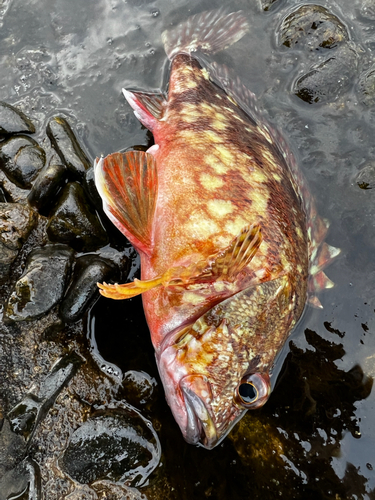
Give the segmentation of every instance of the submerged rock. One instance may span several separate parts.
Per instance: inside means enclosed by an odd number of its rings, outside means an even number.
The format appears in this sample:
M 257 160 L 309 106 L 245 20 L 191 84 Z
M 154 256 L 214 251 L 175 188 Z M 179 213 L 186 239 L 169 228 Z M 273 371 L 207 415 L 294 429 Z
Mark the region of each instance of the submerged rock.
M 156 380 L 148 374 L 144 372 L 132 370 L 128 370 L 124 375 L 122 385 L 125 391 L 126 396 L 126 400 L 135 406 L 144 405 L 149 402 L 152 398 L 155 389 L 157 385 Z
M 9 298 L 6 308 L 6 316 L 13 321 L 21 321 L 34 319 L 39 317 L 48 311 L 61 300 L 64 292 L 65 285 L 73 258 L 73 250 L 64 245 L 49 245 L 35 250 L 29 254 L 26 264 L 26 269 L 20 279 L 16 282 L 14 290 Z
M 62 192 L 61 196 L 57 205 L 52 214 L 47 227 L 47 234 L 51 241 L 59 242 L 68 244 L 78 251 L 90 251 L 98 248 L 106 244 L 108 240 L 106 233 L 94 210 L 89 203 L 81 185 L 75 182 L 66 185 Z
M 361 101 L 367 106 L 373 106 L 375 103 L 375 65 L 369 70 L 361 75 L 358 87 Z M 374 8 L 375 11 L 375 5 Z
M 19 133 L 35 133 L 35 128 L 32 122 L 26 115 L 16 108 L 4 102 L 0 102 L 0 135 L 14 134 Z
M 320 5 L 303 5 L 286 17 L 281 24 L 279 28 L 279 43 L 288 47 L 298 46 L 306 47 L 310 50 L 317 50 L 320 48 L 332 48 L 336 46 L 340 43 L 349 40 L 349 36 L 345 25 L 339 19 L 339 18 Z
M 47 126 L 47 133 L 52 145 L 58 154 L 62 161 L 69 169 L 75 178 L 82 180 L 86 171 L 91 167 L 90 163 L 86 155 L 77 141 L 70 126 L 64 118 L 57 116 L 52 118 L 51 118 Z
M 57 158 L 53 157 L 50 163 L 41 171 L 36 179 L 27 199 L 30 205 L 34 207 L 40 212 L 48 211 L 48 207 L 50 207 L 55 203 L 57 194 L 62 188 L 67 177 L 68 171 L 67 167 L 57 160 Z
M 0 279 L 4 278 L 9 272 L 11 264 L 15 260 L 22 245 L 26 240 L 36 223 L 36 214 L 28 207 L 20 204 L 10 203 L 0 203 Z
M 60 462 L 61 468 L 74 479 L 80 483 L 89 484 L 102 479 L 117 482 L 124 482 L 133 486 L 141 486 L 158 464 L 160 459 L 160 446 L 157 436 L 150 423 L 146 420 L 134 409 L 129 407 L 104 410 L 98 411 L 94 414 L 74 432 Z
M 74 269 L 73 280 L 60 307 L 60 313 L 63 320 L 68 323 L 72 323 L 78 321 L 87 310 L 95 301 L 100 296 L 97 283 L 110 280 L 118 270 L 116 266 L 111 261 L 99 257 L 95 255 L 87 255 L 78 258 Z
M 370 162 L 365 166 L 363 167 L 357 175 L 355 180 L 358 187 L 365 190 L 369 189 L 373 189 L 375 186 L 375 162 Z
M 315 103 L 332 102 L 340 95 L 350 87 L 357 65 L 357 54 L 347 43 L 334 52 L 334 56 L 315 67 L 309 72 L 298 79 L 294 85 L 294 93 L 303 100 L 309 103 Z
M 43 167 L 45 163 L 45 153 L 43 149 L 39 147 L 36 141 L 26 136 L 17 136 L 0 143 L 0 166 L 5 173 L 9 180 L 22 189 L 31 188 L 31 183 L 35 178 Z
M 41 500 L 42 498 L 41 476 L 39 467 L 37 463 L 31 459 L 27 459 L 18 464 L 15 468 L 8 471 L 5 475 L 0 477 L 0 499 L 23 500 Z

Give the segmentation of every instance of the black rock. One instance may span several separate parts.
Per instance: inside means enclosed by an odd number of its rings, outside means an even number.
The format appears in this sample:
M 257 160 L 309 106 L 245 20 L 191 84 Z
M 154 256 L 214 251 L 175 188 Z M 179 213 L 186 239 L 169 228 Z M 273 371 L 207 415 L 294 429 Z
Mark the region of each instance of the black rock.
M 86 172 L 91 166 L 89 161 L 86 155 L 77 141 L 70 126 L 64 118 L 58 116 L 51 118 L 47 126 L 47 133 L 52 145 L 58 154 L 61 160 L 69 169 L 76 180 L 82 180 Z
M 48 311 L 62 299 L 66 281 L 68 277 L 73 257 L 73 250 L 64 245 L 49 245 L 35 250 L 29 254 L 26 264 L 26 268 L 20 279 L 16 282 L 14 290 L 10 296 L 6 308 L 6 317 L 14 321 L 21 321 L 35 319 L 41 316 Z
M 80 184 L 74 182 L 66 185 L 63 190 L 57 206 L 54 210 L 47 226 L 47 234 L 51 241 L 59 242 L 68 244 L 78 251 L 90 251 L 105 245 L 108 240 L 107 235 L 94 210 L 88 201 L 83 189 Z
M 20 249 L 32 230 L 36 223 L 37 218 L 35 212 L 27 206 L 14 203 L 0 203 L 0 279 L 3 279 L 9 272 L 11 264 L 17 256 Z
M 90 169 L 86 171 L 85 180 L 86 191 L 87 191 L 91 201 L 97 209 L 102 209 L 102 200 L 98 192 L 95 184 L 94 173 L 94 168 L 90 166 Z
M 30 205 L 38 210 L 43 215 L 48 215 L 48 208 L 55 204 L 57 195 L 64 185 L 68 175 L 68 168 L 56 159 L 58 158 L 53 157 L 50 163 L 41 171 L 36 179 L 27 199 Z
M 117 267 L 110 261 L 99 257 L 95 255 L 87 255 L 77 258 L 74 270 L 73 279 L 64 299 L 60 306 L 60 314 L 62 319 L 67 323 L 72 323 L 78 321 L 99 296 L 99 291 L 97 283 L 110 280 L 118 271 Z
M 297 80 L 294 85 L 294 93 L 303 100 L 309 103 L 318 103 L 332 102 L 338 98 L 342 93 L 350 88 L 355 72 L 357 65 L 357 54 L 347 43 L 335 51 L 335 55 L 312 69 L 311 71 Z
M 137 407 L 140 405 L 144 405 L 151 401 L 156 385 L 156 380 L 145 372 L 132 370 L 128 370 L 124 375 L 122 385 L 124 389 L 126 397 L 126 401 Z
M 7 134 L 24 133 L 35 133 L 35 128 L 33 124 L 29 118 L 16 108 L 4 102 L 0 102 L 0 134 L 7 135 Z
M 349 40 L 349 36 L 345 25 L 340 21 L 338 17 L 331 13 L 325 8 L 319 5 L 309 5 L 301 6 L 286 17 L 281 24 L 279 28 L 279 43 L 289 47 L 295 47 L 298 43 L 298 47 L 305 47 L 309 50 L 317 50 L 321 48 L 326 48 L 330 49 L 341 43 Z
M 76 430 L 72 435 L 67 448 L 60 462 L 61 468 L 75 480 L 84 484 L 89 484 L 98 480 L 105 480 L 126 482 L 132 486 L 139 486 L 143 483 L 158 464 L 160 459 L 160 447 L 158 439 L 150 423 L 145 420 L 139 413 L 130 407 L 126 409 L 112 409 L 97 412 Z
M 36 141 L 26 136 L 16 136 L 8 139 L 0 144 L 0 167 L 5 173 L 9 180 L 22 189 L 30 188 L 33 181 L 45 164 L 45 153 L 43 149 L 39 147 Z

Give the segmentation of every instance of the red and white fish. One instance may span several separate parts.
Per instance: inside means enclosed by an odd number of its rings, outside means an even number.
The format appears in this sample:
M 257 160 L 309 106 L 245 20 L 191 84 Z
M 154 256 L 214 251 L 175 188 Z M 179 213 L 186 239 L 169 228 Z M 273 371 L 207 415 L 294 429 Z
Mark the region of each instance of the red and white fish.
M 254 95 L 236 78 L 230 78 L 228 70 L 208 61 L 204 54 L 217 52 L 237 41 L 246 33 L 249 25 L 241 12 L 229 13 L 220 10 L 196 15 L 162 35 L 167 55 L 172 61 L 168 95 L 123 91 L 136 116 L 154 135 L 155 144 L 146 153 L 138 151 L 115 153 L 96 161 L 95 178 L 105 211 L 113 222 L 128 238 L 141 255 L 142 280 L 122 285 L 99 285 L 104 296 L 116 299 L 123 299 L 143 293 L 143 303 L 167 400 L 186 440 L 209 449 L 217 445 L 247 409 L 259 408 L 270 395 L 270 377 L 274 361 L 302 313 L 307 298 L 319 306 L 315 292 L 333 285 L 321 270 L 339 251 L 323 242 L 328 226 L 317 214 L 295 163 L 282 138 L 267 125 L 257 108 Z

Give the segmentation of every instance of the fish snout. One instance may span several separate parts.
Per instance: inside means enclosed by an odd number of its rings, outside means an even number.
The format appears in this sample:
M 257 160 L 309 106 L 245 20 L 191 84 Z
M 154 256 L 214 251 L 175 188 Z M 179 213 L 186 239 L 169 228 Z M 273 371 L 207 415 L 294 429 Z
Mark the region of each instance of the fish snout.
M 183 396 L 186 408 L 187 417 L 186 428 L 184 434 L 186 441 L 191 444 L 200 445 L 208 449 L 213 448 L 217 443 L 218 439 L 217 430 L 209 409 L 213 398 L 210 384 L 206 377 L 202 375 L 187 375 L 180 380 L 180 389 Z

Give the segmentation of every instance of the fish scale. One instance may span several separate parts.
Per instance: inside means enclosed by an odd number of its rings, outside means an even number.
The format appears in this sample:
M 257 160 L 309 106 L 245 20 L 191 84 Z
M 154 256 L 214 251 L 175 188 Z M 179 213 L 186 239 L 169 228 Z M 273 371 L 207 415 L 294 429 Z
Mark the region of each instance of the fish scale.
M 95 179 L 106 213 L 139 251 L 141 258 L 141 280 L 123 284 L 99 284 L 103 296 L 122 299 L 142 294 L 144 308 L 167 400 L 186 440 L 210 449 L 221 441 L 246 410 L 260 408 L 267 400 L 271 390 L 271 378 L 275 360 L 301 315 L 308 297 L 315 306 L 321 306 L 316 292 L 333 285 L 321 270 L 340 252 L 324 242 L 329 224 L 319 216 L 296 161 L 281 134 L 268 125 L 256 102 L 256 98 L 229 69 L 210 60 L 206 53 L 214 53 L 238 41 L 249 28 L 242 12 L 229 13 L 221 9 L 196 15 L 162 35 L 167 55 L 172 60 L 168 94 L 123 91 L 137 118 L 152 131 L 155 143 L 146 153 L 138 151 L 113 154 L 95 163 Z

